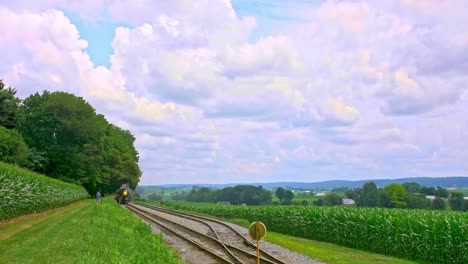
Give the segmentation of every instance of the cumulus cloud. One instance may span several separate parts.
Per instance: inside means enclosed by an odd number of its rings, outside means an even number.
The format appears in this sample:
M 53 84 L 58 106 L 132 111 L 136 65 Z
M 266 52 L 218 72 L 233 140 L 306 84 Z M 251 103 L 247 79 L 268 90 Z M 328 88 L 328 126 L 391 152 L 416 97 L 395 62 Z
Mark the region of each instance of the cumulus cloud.
M 42 89 L 68 91 L 84 97 L 112 121 L 132 131 L 136 136 L 144 174 L 143 183 L 209 182 L 279 180 L 284 176 L 294 180 L 310 181 L 335 178 L 412 176 L 417 175 L 445 176 L 442 171 L 467 173 L 464 140 L 468 126 L 465 120 L 468 89 L 468 28 L 463 26 L 468 14 L 463 1 L 326 1 L 316 6 L 302 5 L 301 18 L 280 33 L 252 38 L 257 22 L 256 17 L 240 17 L 229 1 L 116 1 L 112 0 L 86 1 L 26 1 L 0 2 L 0 48 L 3 52 L 0 77 L 18 89 L 23 97 Z M 86 52 L 87 42 L 66 16 L 70 11 L 90 22 L 97 19 L 111 19 L 126 25 L 116 28 L 110 67 L 96 67 Z M 433 166 L 440 174 L 430 172 Z
M 79 70 L 76 62 L 80 60 L 90 60 L 82 50 L 87 46 L 87 41 L 79 39 L 79 32 L 60 11 L 52 10 L 40 13 L 22 12 L 15 12 L 0 6 L 0 16 L 2 17 L 0 26 L 2 33 L 0 37 L 0 49 L 4 51 L 0 68 L 0 75 L 13 85 L 18 86 L 20 95 L 27 95 L 38 89 L 76 91 L 76 84 L 79 77 Z

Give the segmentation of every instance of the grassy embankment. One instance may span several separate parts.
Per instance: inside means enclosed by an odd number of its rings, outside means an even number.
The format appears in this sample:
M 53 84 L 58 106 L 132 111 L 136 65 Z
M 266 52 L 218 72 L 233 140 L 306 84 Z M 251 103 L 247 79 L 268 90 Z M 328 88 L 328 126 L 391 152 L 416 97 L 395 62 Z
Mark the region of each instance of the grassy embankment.
M 182 263 L 177 254 L 164 243 L 160 235 L 153 234 L 149 226 L 133 215 L 122 208 L 111 199 L 103 199 L 103 205 L 97 206 L 94 200 L 82 200 L 63 209 L 56 209 L 47 214 L 21 220 L 15 220 L 0 225 L 0 250 L 1 262 L 6 263 Z
M 313 259 L 332 264 L 376 264 L 383 263 L 406 264 L 413 264 L 418 262 L 402 259 L 387 256 L 341 246 L 335 244 L 300 238 L 269 231 L 265 239 L 265 241 L 280 245 L 291 250 L 292 251 L 299 252 Z M 218 219 L 237 224 L 247 228 L 250 223 L 248 221 L 241 219 L 232 219 L 218 218 Z M 212 217 L 211 215 L 187 210 L 179 210 L 186 212 Z M 145 202 L 149 204 L 159 205 L 159 202 Z M 210 204 L 206 204 L 205 207 L 210 207 Z
M 2 200 L 0 204 L 0 222 L 16 216 L 30 213 L 34 213 L 53 208 L 63 206 L 88 197 L 88 194 L 82 186 L 64 182 L 44 176 L 28 170 L 17 167 L 13 165 L 0 162 L 0 192 L 2 195 Z

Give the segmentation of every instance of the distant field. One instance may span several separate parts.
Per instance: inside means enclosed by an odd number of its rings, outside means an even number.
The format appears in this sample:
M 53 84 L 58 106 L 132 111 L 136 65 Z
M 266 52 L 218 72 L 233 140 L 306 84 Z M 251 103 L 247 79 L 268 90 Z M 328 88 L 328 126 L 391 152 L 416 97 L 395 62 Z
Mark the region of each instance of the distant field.
M 171 197 L 175 194 L 179 193 L 180 194 L 185 192 L 187 195 L 190 191 L 190 188 L 171 188 L 151 187 L 146 186 L 138 190 L 141 194 L 143 198 L 147 199 L 147 196 L 151 193 L 155 193 L 161 195 L 163 198 L 163 200 L 171 200 Z M 296 193 L 294 198 L 293 201 L 300 202 L 304 200 L 305 200 L 310 204 L 314 201 L 324 197 L 311 196 L 307 196 L 309 195 L 304 196 L 301 191 L 299 195 Z M 272 196 L 272 201 L 278 201 L 279 203 L 279 199 L 273 193 Z M 338 193 L 338 195 L 342 196 L 345 194 L 341 193 Z
M 137 191 L 141 194 L 142 198 L 147 198 L 148 194 L 152 193 L 156 193 L 157 194 L 162 195 L 164 200 L 170 200 L 172 195 L 176 194 L 177 193 L 182 193 L 184 192 L 188 194 L 191 190 L 188 188 L 170 188 L 152 187 L 148 187 L 146 186 L 142 188 L 138 186 Z
M 468 196 L 468 188 L 462 188 L 458 190 L 456 190 L 456 192 L 460 192 L 464 194 L 465 198 L 466 197 Z

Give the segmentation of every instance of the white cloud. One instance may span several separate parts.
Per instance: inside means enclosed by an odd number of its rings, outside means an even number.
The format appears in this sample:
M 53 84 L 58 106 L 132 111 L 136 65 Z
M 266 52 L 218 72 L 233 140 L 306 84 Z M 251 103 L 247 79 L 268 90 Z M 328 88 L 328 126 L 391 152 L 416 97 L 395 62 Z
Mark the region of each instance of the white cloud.
M 468 28 L 463 26 L 468 14 L 464 1 L 327 1 L 314 8 L 304 7 L 296 24 L 279 34 L 254 39 L 251 35 L 256 26 L 256 18 L 238 16 L 229 1 L 113 1 L 35 1 L 19 1 L 0 4 L 0 49 L 2 53 L 0 78 L 19 89 L 21 97 L 43 89 L 68 91 L 84 97 L 113 122 L 133 132 L 136 136 L 144 174 L 143 183 L 251 181 L 252 177 L 266 181 L 290 179 L 312 181 L 320 179 L 364 177 L 391 177 L 421 175 L 446 176 L 443 171 L 467 173 L 465 144 L 468 83 Z M 113 19 L 129 26 L 116 28 L 110 67 L 95 67 L 86 52 L 87 41 L 81 38 L 78 30 L 62 12 L 57 10 L 76 13 L 92 23 L 93 19 Z
M 329 99 L 325 104 L 323 110 L 324 116 L 328 118 L 324 121 L 327 122 L 341 124 L 351 124 L 355 122 L 359 117 L 359 111 L 355 107 L 345 104 L 342 99 Z

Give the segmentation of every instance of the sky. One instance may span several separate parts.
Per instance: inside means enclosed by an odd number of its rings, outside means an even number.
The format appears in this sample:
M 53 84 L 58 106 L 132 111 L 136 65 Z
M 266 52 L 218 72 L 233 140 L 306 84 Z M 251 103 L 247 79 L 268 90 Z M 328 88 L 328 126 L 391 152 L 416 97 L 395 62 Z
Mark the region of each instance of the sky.
M 468 176 L 468 11 L 464 0 L 384 0 L 380 1 L 258 0 L 152 0 L 37 0 L 0 0 L 0 79 L 17 90 L 21 99 L 44 90 L 69 92 L 82 97 L 111 122 L 134 133 L 142 170 L 141 185 L 296 181 L 313 182 L 338 179 L 349 180 L 418 177 Z

